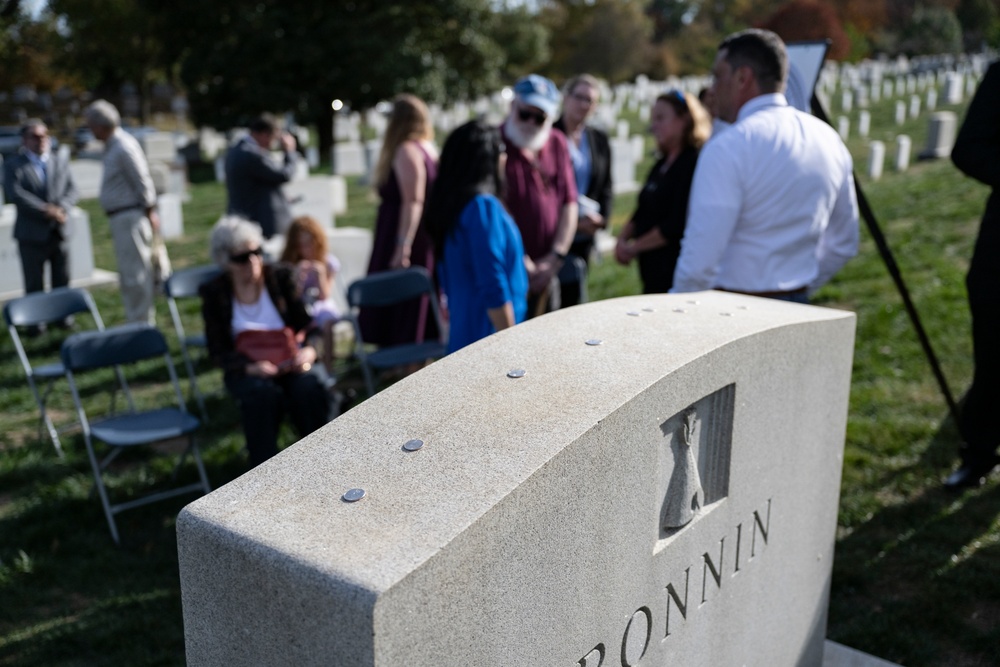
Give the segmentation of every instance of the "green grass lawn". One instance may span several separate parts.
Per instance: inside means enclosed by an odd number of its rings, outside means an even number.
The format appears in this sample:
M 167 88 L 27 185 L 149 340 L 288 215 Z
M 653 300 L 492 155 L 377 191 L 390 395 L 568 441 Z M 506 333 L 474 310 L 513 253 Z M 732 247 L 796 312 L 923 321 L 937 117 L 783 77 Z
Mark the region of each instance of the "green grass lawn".
M 958 436 L 895 288 L 866 230 L 859 255 L 815 298 L 818 304 L 857 312 L 858 325 L 828 633 L 832 639 L 904 665 L 951 666 L 995 665 L 1000 644 L 1000 483 L 952 497 L 940 490 L 940 480 L 953 464 Z M 183 665 L 184 651 L 174 521 L 186 497 L 127 512 L 118 516 L 124 546 L 116 548 L 110 540 L 79 434 L 65 434 L 66 459 L 58 459 L 46 437 L 38 438 L 37 415 L 8 336 L 0 336 L 0 400 L 4 417 L 0 435 L 0 665 Z M 962 395 L 971 378 L 971 345 L 963 279 L 988 190 L 964 178 L 946 160 L 916 163 L 907 174 L 886 173 L 878 183 L 860 179 L 892 247 L 956 397 Z M 217 487 L 242 474 L 246 466 L 237 411 L 221 390 L 219 374 L 202 362 L 198 379 L 206 392 L 211 419 L 201 435 L 209 477 Z M 184 208 L 186 236 L 168 243 L 175 268 L 208 262 L 207 233 L 225 205 L 224 188 L 213 182 L 193 184 L 191 201 Z M 139 456 L 125 459 L 112 471 L 110 487 L 120 497 L 164 483 L 170 472 L 166 462 Z M 608 258 L 594 265 L 589 287 L 592 300 L 636 293 L 641 288 L 634 267 L 621 267 Z M 927 116 L 898 129 L 892 124 L 893 101 L 883 101 L 872 107 L 872 137 L 886 141 L 890 154 L 896 132 L 912 134 L 914 156 L 923 148 Z M 371 192 L 352 179 L 349 184 L 349 212 L 337 224 L 372 227 L 375 205 Z M 106 219 L 93 202 L 88 202 L 97 266 L 111 270 L 115 266 Z M 107 324 L 124 320 L 119 294 L 113 287 L 92 290 Z M 613 224 L 622 225 L 635 204 L 635 194 L 617 197 Z M 56 355 L 58 338 L 48 335 L 31 341 L 33 354 Z M 867 160 L 867 142 L 855 137 L 847 142 L 861 171 Z M 60 390 L 54 398 L 55 413 L 64 420 L 70 417 L 69 393 Z M 183 315 L 192 327 L 199 327 L 198 303 L 188 302 Z M 166 305 L 158 303 L 159 327 L 172 333 Z M 282 442 L 293 443 L 295 435 L 286 430 Z M 636 175 L 643 180 L 648 159 Z

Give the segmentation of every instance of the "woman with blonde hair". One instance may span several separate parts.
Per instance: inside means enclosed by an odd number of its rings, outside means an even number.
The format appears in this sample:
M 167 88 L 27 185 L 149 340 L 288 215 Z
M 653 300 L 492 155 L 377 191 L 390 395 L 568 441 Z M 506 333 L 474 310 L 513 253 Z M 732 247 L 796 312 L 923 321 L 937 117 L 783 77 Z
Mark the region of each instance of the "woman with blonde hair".
M 375 173 L 375 184 L 381 200 L 377 216 L 372 253 L 367 274 L 414 266 L 423 266 L 433 275 L 433 246 L 420 222 L 426 198 L 437 172 L 437 151 L 433 144 L 433 127 L 427 107 L 421 99 L 409 94 L 402 94 L 395 98 Z M 428 302 L 426 298 L 400 306 L 362 309 L 360 323 L 365 341 L 380 345 L 391 345 L 439 338 L 439 333 Z
M 658 293 L 670 291 L 686 220 L 690 189 L 700 149 L 711 135 L 711 117 L 695 96 L 676 90 L 657 96 L 651 114 L 650 127 L 660 158 L 652 167 L 632 217 L 619 234 L 615 255 L 619 263 L 626 265 L 637 258 L 644 293 Z

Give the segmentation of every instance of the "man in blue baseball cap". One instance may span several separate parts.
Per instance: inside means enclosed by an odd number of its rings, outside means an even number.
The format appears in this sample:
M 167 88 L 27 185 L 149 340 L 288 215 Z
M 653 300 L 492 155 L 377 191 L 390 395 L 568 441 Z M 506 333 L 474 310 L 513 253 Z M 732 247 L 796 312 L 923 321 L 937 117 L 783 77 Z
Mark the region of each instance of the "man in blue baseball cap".
M 559 309 L 559 289 L 557 276 L 571 245 L 577 225 L 577 190 L 566 138 L 560 131 L 552 127 L 559 111 L 561 96 L 555 84 L 547 78 L 533 74 L 519 79 L 514 87 L 510 113 L 501 128 L 507 155 L 505 174 L 507 181 L 505 204 L 520 229 L 526 254 L 525 262 L 529 278 L 528 317 Z

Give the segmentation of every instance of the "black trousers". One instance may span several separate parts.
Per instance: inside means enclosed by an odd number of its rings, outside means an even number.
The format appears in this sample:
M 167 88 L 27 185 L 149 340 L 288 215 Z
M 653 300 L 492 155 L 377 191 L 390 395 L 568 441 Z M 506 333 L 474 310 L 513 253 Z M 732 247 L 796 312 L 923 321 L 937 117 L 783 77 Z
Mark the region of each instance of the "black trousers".
M 331 417 L 331 402 L 325 383 L 327 376 L 322 364 L 315 364 L 310 371 L 303 373 L 292 373 L 266 378 L 230 373 L 225 376 L 225 384 L 230 393 L 239 401 L 250 464 L 256 466 L 277 454 L 278 433 L 286 411 L 290 414 L 293 425 L 301 439 L 327 423 Z
M 970 281 L 969 290 L 975 367 L 972 385 L 966 395 L 961 412 L 960 430 L 965 442 L 961 454 L 963 462 L 974 465 L 987 461 L 995 454 L 1000 443 L 1000 421 L 997 417 L 1000 410 L 1000 293 L 1000 284 L 993 286 L 992 294 L 981 294 L 986 288 L 981 289 Z
M 582 287 L 577 283 L 566 283 L 560 282 L 560 304 L 562 308 L 578 305 L 581 301 Z M 578 235 L 569 249 L 568 255 L 580 257 L 587 263 L 589 270 L 589 261 L 595 242 L 593 237 L 586 237 Z
M 64 287 L 69 284 L 69 266 L 68 249 L 63 239 L 58 234 L 53 233 L 49 240 L 44 242 L 18 241 L 25 291 L 27 293 L 40 292 L 44 290 L 44 267 L 47 262 L 50 266 L 52 288 Z

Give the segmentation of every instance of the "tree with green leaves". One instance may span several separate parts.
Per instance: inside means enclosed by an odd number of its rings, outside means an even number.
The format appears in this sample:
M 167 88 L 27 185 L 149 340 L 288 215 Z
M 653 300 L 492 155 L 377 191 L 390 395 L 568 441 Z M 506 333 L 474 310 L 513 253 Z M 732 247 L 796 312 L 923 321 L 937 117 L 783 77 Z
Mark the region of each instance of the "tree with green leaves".
M 135 84 L 145 101 L 151 83 L 158 80 L 180 81 L 187 90 L 194 120 L 225 129 L 242 123 L 263 111 L 293 112 L 301 121 L 317 124 L 324 148 L 331 142 L 332 99 L 360 110 L 405 90 L 430 101 L 465 99 L 500 87 L 508 75 L 545 61 L 548 35 L 524 6 L 499 7 L 489 0 L 413 0 L 409 2 L 357 2 L 353 0 L 214 0 L 210 3 L 188 3 L 171 0 L 103 0 L 98 7 L 89 0 L 50 0 L 48 11 L 65 28 L 64 52 L 59 61 L 98 94 L 114 96 L 125 82 Z
M 160 12 L 152 11 L 151 3 L 143 0 L 103 0 L 98 6 L 90 0 L 49 0 L 47 13 L 66 28 L 62 46 L 57 56 L 57 65 L 78 77 L 82 85 L 100 96 L 116 98 L 124 84 L 131 82 L 136 88 L 140 103 L 139 108 L 141 120 L 145 121 L 149 114 L 150 89 L 153 83 L 169 77 L 172 62 L 169 44 L 173 37 L 168 29 L 168 23 Z
M 1000 11 L 995 0 L 961 0 L 955 11 L 956 16 L 962 28 L 963 33 L 964 47 L 966 51 L 974 51 L 986 46 L 997 47 L 1000 43 Z
M 432 102 L 467 98 L 498 88 L 511 64 L 498 40 L 528 35 L 528 41 L 518 43 L 517 59 L 530 63 L 544 50 L 544 36 L 530 26 L 530 15 L 516 10 L 495 11 L 488 0 L 416 0 L 405 3 L 365 3 L 346 0 L 260 0 L 252 4 L 237 0 L 219 0 L 207 5 L 182 10 L 166 0 L 152 0 L 171 22 L 170 34 L 177 36 L 184 47 L 179 55 L 180 77 L 189 92 L 193 116 L 200 122 L 228 128 L 264 110 L 294 112 L 301 121 L 317 124 L 323 149 L 331 145 L 332 100 L 339 99 L 354 109 L 363 109 L 405 90 Z
M 30 84 L 41 90 L 51 91 L 64 82 L 53 61 L 62 40 L 51 17 L 45 15 L 34 21 L 27 13 L 20 0 L 2 0 L 0 4 L 0 90 L 8 90 L 19 85 Z
M 958 53 L 962 50 L 962 29 L 954 12 L 943 7 L 919 5 L 914 11 L 910 21 L 900 33 L 898 51 L 909 56 L 925 54 Z
M 587 72 L 614 82 L 632 79 L 638 74 L 647 71 L 650 63 L 653 22 L 647 14 L 644 0 L 551 0 L 543 11 L 541 17 L 551 32 L 552 57 L 542 72 L 559 81 L 582 72 Z

